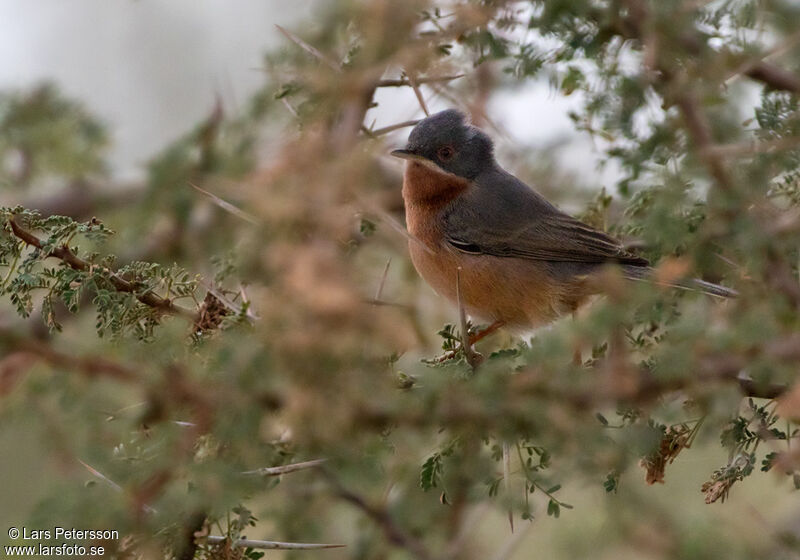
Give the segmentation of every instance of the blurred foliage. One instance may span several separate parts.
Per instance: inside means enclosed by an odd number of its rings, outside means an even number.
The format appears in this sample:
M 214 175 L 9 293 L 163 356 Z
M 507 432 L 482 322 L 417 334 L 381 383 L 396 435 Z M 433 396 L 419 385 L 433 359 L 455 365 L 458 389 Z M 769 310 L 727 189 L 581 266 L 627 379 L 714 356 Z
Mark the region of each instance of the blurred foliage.
M 365 0 L 323 4 L 300 35 L 284 29 L 285 45 L 265 58 L 268 80 L 245 108 L 229 116 L 219 103 L 204 121 L 151 159 L 143 183 L 123 193 L 105 173 L 106 133 L 90 113 L 52 87 L 0 95 L 0 152 L 4 185 L 0 238 L 0 390 L 4 431 L 23 425 L 36 432 L 63 474 L 26 525 L 117 528 L 126 539 L 106 543 L 114 557 L 259 558 L 257 546 L 232 546 L 238 538 L 347 544 L 347 549 L 283 553 L 288 558 L 507 558 L 513 549 L 507 525 L 484 522 L 488 510 L 511 514 L 520 532 L 547 515 L 569 525 L 594 489 L 607 493 L 603 529 L 594 539 L 581 527 L 561 549 L 565 557 L 709 558 L 798 557 L 797 526 L 762 529 L 714 523 L 701 508 L 735 508 L 738 493 L 767 471 L 800 486 L 798 445 L 800 337 L 798 111 L 800 52 L 796 39 L 797 4 L 783 1 L 571 0 L 432 3 Z M 645 283 L 625 284 L 609 270 L 606 295 L 584 313 L 521 340 L 488 339 L 479 346 L 487 358 L 474 372 L 462 351 L 460 327 L 441 323 L 458 317 L 415 278 L 398 227 L 400 174 L 382 158 L 388 146 L 372 124 L 377 88 L 396 87 L 463 108 L 497 137 L 486 102 L 494 94 L 538 79 L 581 101 L 572 121 L 623 174 L 585 207 L 582 218 L 621 237 L 656 263 L 656 278 L 666 283 L 693 275 L 734 286 L 741 296 L 728 302 Z M 24 205 L 30 192 L 72 184 L 86 180 L 80 212 L 41 213 Z M 684 479 L 670 475 L 685 456 L 720 442 L 728 460 L 698 475 L 707 481 L 684 494 Z M 665 484 L 684 501 L 673 511 L 660 506 L 636 480 Z M 445 355 L 434 357 L 436 332 Z
M 0 161 L 4 162 L 0 169 L 0 182 L 5 187 L 22 187 L 54 178 L 78 179 L 105 171 L 104 157 L 108 139 L 105 127 L 78 102 L 64 98 L 52 84 L 46 84 L 30 92 L 5 92 L 0 95 Z

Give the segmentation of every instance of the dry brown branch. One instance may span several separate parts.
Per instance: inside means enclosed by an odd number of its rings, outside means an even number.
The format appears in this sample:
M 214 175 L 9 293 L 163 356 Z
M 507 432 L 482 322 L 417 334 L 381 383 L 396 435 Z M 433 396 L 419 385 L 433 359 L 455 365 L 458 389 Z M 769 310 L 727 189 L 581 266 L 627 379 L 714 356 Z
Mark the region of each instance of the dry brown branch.
M 194 320 L 197 318 L 197 312 L 176 304 L 172 301 L 162 297 L 152 292 L 137 293 L 135 286 L 130 282 L 109 271 L 109 281 L 117 291 L 134 294 L 137 300 L 146 305 L 167 314 L 177 315 Z M 51 250 L 46 256 L 59 259 L 75 270 L 82 271 L 91 271 L 93 265 L 77 256 L 66 245 Z M 9 223 L 15 236 L 30 246 L 41 250 L 43 246 L 42 240 L 23 228 L 12 218 Z
M 276 24 L 275 27 L 286 37 L 307 52 L 337 72 L 341 71 L 339 64 L 338 64 L 323 53 L 294 34 L 281 26 Z

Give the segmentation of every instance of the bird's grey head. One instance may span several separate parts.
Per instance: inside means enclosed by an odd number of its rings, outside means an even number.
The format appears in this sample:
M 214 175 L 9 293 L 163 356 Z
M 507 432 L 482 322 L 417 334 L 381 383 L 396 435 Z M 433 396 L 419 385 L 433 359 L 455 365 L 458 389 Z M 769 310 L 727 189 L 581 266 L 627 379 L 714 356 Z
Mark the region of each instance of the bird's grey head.
M 449 109 L 430 116 L 419 122 L 411 132 L 405 149 L 392 151 L 392 155 L 411 160 L 416 160 L 429 165 L 433 165 L 445 171 L 470 180 L 475 178 L 478 174 L 494 165 L 493 142 L 484 132 L 468 123 L 466 116 L 457 110 Z

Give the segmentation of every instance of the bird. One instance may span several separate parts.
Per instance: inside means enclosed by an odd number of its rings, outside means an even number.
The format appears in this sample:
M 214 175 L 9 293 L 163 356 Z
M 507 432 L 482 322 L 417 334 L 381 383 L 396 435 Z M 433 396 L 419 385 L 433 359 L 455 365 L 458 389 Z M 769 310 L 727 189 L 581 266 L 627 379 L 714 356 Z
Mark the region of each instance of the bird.
M 530 331 L 576 311 L 603 290 L 601 271 L 610 264 L 618 267 L 623 278 L 646 281 L 654 272 L 648 260 L 625 249 L 618 240 L 560 210 L 532 188 L 500 166 L 495 158 L 493 141 L 484 131 L 471 124 L 465 114 L 455 109 L 448 109 L 431 115 L 417 123 L 411 131 L 405 148 L 391 151 L 391 155 L 406 160 L 402 190 L 405 207 L 411 260 L 419 274 L 440 295 L 461 306 L 472 317 L 491 324 L 471 342 L 501 327 L 520 332 Z M 691 280 L 675 286 L 701 290 L 714 296 L 731 297 L 737 295 L 734 290 L 700 280 Z

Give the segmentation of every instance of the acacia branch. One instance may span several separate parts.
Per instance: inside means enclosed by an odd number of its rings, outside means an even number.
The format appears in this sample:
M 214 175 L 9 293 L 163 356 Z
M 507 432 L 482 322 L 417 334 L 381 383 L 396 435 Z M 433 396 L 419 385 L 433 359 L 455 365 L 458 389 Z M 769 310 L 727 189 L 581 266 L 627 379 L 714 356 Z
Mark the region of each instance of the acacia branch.
M 146 305 L 167 314 L 183 316 L 194 321 L 197 317 L 197 312 L 176 304 L 171 300 L 160 296 L 150 291 L 143 293 L 137 293 L 136 286 L 113 272 L 109 271 L 109 280 L 117 291 L 133 294 L 137 300 Z M 62 245 L 51 250 L 46 256 L 59 259 L 73 269 L 79 271 L 89 272 L 94 265 L 80 258 L 66 246 Z M 23 228 L 17 223 L 15 218 L 11 218 L 8 222 L 15 236 L 30 246 L 43 250 L 44 244 L 37 236 Z

